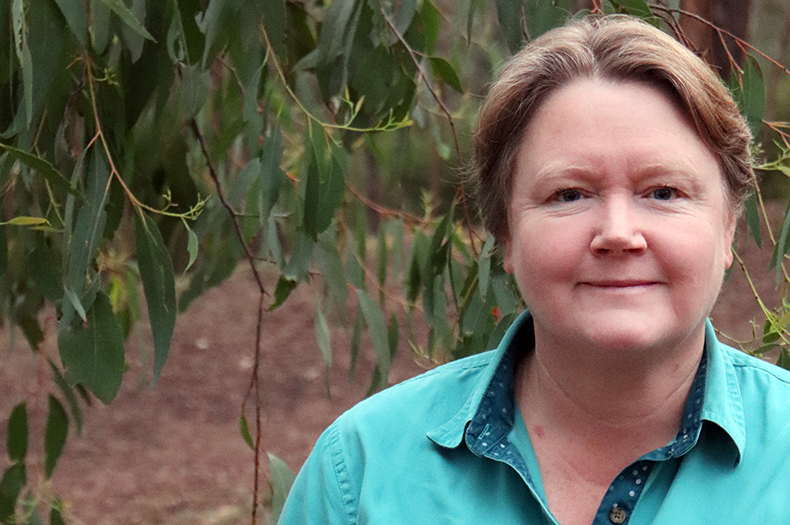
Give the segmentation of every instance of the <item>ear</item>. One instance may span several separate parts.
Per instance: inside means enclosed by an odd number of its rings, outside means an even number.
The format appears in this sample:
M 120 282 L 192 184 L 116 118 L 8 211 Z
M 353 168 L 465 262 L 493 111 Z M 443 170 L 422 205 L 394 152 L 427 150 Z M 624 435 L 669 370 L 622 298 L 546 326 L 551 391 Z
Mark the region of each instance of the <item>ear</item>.
M 734 240 L 735 232 L 737 224 L 737 220 L 735 214 L 732 210 L 728 209 L 726 213 L 724 228 L 726 247 L 724 255 L 725 269 L 729 269 L 733 262 L 733 254 L 732 247 Z
M 514 273 L 513 261 L 514 253 L 513 255 L 512 245 L 509 232 L 501 237 L 501 241 L 500 241 L 504 251 L 503 267 L 507 273 L 512 274 Z

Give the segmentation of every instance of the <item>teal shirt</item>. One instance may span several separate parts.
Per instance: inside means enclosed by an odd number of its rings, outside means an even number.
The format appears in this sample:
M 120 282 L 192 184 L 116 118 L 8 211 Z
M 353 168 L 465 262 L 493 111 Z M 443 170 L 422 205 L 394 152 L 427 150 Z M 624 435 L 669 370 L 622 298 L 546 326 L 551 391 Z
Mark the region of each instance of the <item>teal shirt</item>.
M 527 312 L 516 321 L 495 351 L 452 362 L 381 392 L 346 412 L 323 433 L 294 483 L 279 524 L 359 524 L 484 523 L 557 524 L 547 506 L 535 455 L 513 398 L 513 369 L 518 357 L 533 346 L 532 319 Z M 790 524 L 790 373 L 717 342 L 712 326 L 708 322 L 704 356 L 686 403 L 683 423 L 674 441 L 640 458 L 613 480 L 593 524 L 610 524 L 613 507 L 618 513 L 613 522 L 631 525 L 656 524 Z

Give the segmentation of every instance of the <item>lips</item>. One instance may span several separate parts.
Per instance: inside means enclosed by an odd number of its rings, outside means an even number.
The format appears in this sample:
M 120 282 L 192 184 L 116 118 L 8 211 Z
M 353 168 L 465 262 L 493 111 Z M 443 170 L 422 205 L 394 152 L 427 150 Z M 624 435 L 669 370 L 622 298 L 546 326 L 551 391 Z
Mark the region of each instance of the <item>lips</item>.
M 641 279 L 629 279 L 625 280 L 599 280 L 583 281 L 579 284 L 586 286 L 603 289 L 610 289 L 614 290 L 623 289 L 623 290 L 630 289 L 635 289 L 647 287 L 660 284 L 660 282 Z

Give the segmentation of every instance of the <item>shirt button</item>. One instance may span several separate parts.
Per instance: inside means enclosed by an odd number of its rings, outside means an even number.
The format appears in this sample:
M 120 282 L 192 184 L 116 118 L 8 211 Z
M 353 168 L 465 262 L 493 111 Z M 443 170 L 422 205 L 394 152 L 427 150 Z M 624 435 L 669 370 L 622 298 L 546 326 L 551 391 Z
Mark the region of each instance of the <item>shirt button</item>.
M 622 524 L 626 521 L 627 515 L 625 510 L 618 506 L 614 505 L 609 514 L 609 518 L 612 523 L 616 525 Z

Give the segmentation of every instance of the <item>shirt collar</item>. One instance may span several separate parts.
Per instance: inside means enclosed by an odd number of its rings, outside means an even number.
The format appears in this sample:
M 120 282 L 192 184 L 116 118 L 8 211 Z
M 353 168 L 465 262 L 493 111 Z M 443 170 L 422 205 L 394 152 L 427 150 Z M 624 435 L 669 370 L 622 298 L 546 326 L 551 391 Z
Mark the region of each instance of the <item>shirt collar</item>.
M 443 425 L 429 432 L 428 437 L 438 445 L 448 448 L 454 448 L 460 445 L 468 428 L 476 432 L 475 442 L 491 429 L 492 423 L 496 425 L 497 438 L 504 438 L 512 427 L 514 419 L 513 403 L 514 367 L 517 355 L 534 347 L 534 331 L 531 317 L 527 311 L 518 317 L 507 331 L 474 389 L 459 412 Z M 484 449 L 500 440 L 490 442 L 479 440 Z M 501 408 L 493 410 L 498 404 Z M 473 419 L 476 424 L 472 425 Z
M 723 346 L 718 342 L 712 323 L 708 320 L 706 324 L 706 335 L 705 342 L 708 353 L 708 362 L 707 377 L 702 415 L 702 420 L 713 423 L 723 430 L 723 434 L 728 437 L 733 465 L 737 465 L 744 454 L 746 439 L 744 411 L 740 389 L 732 360 Z
M 513 426 L 514 418 L 514 369 L 518 356 L 534 347 L 534 330 L 531 316 L 527 310 L 510 327 L 496 350 L 476 386 L 461 409 L 447 422 L 428 433 L 428 438 L 444 448 L 456 448 L 466 438 L 467 445 L 474 454 L 483 455 L 506 438 Z M 726 448 L 731 452 L 732 465 L 737 465 L 743 454 L 745 443 L 745 426 L 742 401 L 733 364 L 717 339 L 711 323 L 707 320 L 705 341 L 707 358 L 707 370 L 703 370 L 705 389 L 701 417 L 722 429 Z

